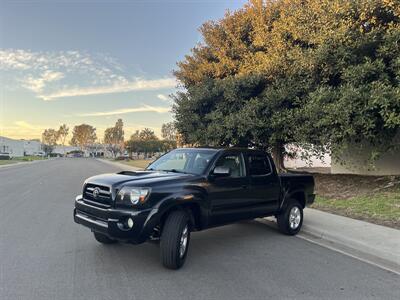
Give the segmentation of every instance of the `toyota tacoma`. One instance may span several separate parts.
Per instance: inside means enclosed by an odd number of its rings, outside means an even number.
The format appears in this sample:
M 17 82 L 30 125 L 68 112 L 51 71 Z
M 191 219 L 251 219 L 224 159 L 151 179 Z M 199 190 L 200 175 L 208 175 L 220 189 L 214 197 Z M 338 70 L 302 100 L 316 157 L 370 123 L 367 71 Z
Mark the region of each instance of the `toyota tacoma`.
M 84 183 L 82 195 L 76 197 L 73 215 L 75 222 L 90 228 L 98 242 L 105 244 L 120 242 L 138 244 L 147 241 L 156 241 L 160 243 L 161 260 L 164 266 L 171 269 L 178 269 L 184 264 L 188 251 L 191 233 L 213 227 L 225 225 L 238 221 L 270 216 L 276 217 L 279 230 L 285 234 L 296 235 L 301 228 L 303 220 L 303 209 L 314 201 L 314 180 L 312 175 L 293 174 L 278 174 L 269 154 L 258 150 L 235 148 L 225 149 L 203 148 L 181 148 L 167 153 L 152 163 L 144 171 L 125 171 L 114 174 L 104 174 L 88 178 Z

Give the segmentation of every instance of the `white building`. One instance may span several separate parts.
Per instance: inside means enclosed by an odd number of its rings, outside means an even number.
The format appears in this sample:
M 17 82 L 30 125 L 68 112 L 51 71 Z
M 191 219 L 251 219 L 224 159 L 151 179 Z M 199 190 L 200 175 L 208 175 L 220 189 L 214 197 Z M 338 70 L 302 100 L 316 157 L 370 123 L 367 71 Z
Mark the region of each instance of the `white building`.
M 0 152 L 5 153 L 9 153 L 11 157 L 20 157 L 24 156 L 24 141 L 20 140 L 16 140 L 0 136 Z
M 37 155 L 42 152 L 42 145 L 40 141 L 36 140 L 24 140 L 23 142 L 24 150 L 24 154 L 27 155 Z
M 372 175 L 400 175 L 400 131 L 391 142 L 399 148 L 381 154 L 374 162 L 370 162 L 369 159 L 371 155 L 374 151 L 379 151 L 379 149 L 367 143 L 357 144 L 348 144 L 346 148 L 336 155 L 340 157 L 340 161 L 333 159 L 332 162 L 331 172 L 334 174 L 349 174 Z
M 300 157 L 293 158 L 285 157 L 284 163 L 285 167 L 294 169 L 301 168 L 313 167 L 314 168 L 327 168 L 331 167 L 331 158 L 330 154 L 326 154 L 321 157 L 318 157 L 314 155 L 311 155 L 307 160 L 303 159 L 299 156 Z M 289 145 L 287 148 L 288 151 L 294 152 L 299 154 L 303 152 L 307 153 L 308 152 L 304 149 L 293 145 Z
M 372 152 L 380 149 L 376 149 L 371 145 L 364 143 L 362 144 L 350 144 L 343 150 L 339 153 L 336 153 L 336 157 L 326 154 L 321 158 L 313 156 L 308 160 L 303 160 L 299 157 L 294 159 L 286 158 L 284 162 L 286 168 L 305 168 L 309 167 L 318 168 L 328 168 L 332 174 L 346 174 L 369 175 L 381 176 L 386 175 L 400 175 L 400 149 L 385 153 L 382 153 L 378 159 L 374 161 L 369 161 Z M 393 141 L 395 145 L 400 145 L 400 133 L 396 135 Z M 299 153 L 304 150 L 300 148 L 294 149 Z M 337 159 L 338 156 L 340 160 Z
M 40 141 L 36 140 L 17 140 L 5 137 L 0 137 L 0 153 L 9 153 L 11 157 L 21 157 L 31 155 L 40 155 L 42 152 L 42 145 Z

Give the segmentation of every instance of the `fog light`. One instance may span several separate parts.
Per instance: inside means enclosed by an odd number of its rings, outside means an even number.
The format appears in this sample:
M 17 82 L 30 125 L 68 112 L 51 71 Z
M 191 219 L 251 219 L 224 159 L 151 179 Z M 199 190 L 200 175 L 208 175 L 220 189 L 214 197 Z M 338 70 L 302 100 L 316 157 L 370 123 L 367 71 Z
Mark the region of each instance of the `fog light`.
M 130 218 L 128 218 L 127 223 L 128 228 L 132 228 L 134 224 L 133 220 Z

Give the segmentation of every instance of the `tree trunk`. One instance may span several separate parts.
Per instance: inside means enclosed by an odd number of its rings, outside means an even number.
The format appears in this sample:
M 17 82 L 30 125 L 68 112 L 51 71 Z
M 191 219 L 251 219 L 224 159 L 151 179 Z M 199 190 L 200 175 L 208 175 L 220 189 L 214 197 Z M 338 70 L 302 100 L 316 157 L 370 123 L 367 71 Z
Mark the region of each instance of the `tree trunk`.
M 286 172 L 286 170 L 284 164 L 284 152 L 285 150 L 284 145 L 282 142 L 278 142 L 273 146 L 272 151 L 272 155 L 275 165 L 277 169 L 278 173 Z

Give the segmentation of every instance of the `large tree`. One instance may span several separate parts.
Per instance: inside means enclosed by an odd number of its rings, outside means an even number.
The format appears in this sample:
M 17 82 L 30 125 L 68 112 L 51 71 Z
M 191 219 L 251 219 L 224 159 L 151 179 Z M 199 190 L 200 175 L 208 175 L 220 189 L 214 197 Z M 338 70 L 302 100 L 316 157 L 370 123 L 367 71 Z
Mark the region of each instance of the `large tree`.
M 74 127 L 72 134 L 72 140 L 71 138 L 70 144 L 74 146 L 78 146 L 83 150 L 87 148 L 87 147 L 95 142 L 97 138 L 96 133 L 96 128 L 90 125 L 86 124 L 82 124 Z
M 289 144 L 314 145 L 313 150 L 320 153 L 327 150 L 338 149 L 350 142 L 364 140 L 368 142 L 392 147 L 392 138 L 400 128 L 399 66 L 400 6 L 397 0 L 352 1 L 338 0 L 289 0 L 263 1 L 252 1 L 242 9 L 232 13 L 227 13 L 223 19 L 205 23 L 201 29 L 204 42 L 198 45 L 179 64 L 175 74 L 185 90 L 176 94 L 174 109 L 177 129 L 187 143 L 206 143 L 232 145 L 255 145 L 272 150 L 277 165 L 281 170 L 285 146 Z
M 56 145 L 59 138 L 59 134 L 57 130 L 49 128 L 50 129 L 45 129 L 43 133 L 42 134 L 42 138 L 43 148 L 45 152 L 47 155 L 51 153 Z
M 170 122 L 162 124 L 161 131 L 162 138 L 163 138 L 170 141 L 176 140 L 176 129 L 174 123 L 175 122 Z
M 114 158 L 118 153 L 122 153 L 124 146 L 124 136 L 123 123 L 122 119 L 118 119 L 114 127 L 108 128 L 105 130 L 104 137 L 104 142 L 107 146 L 107 149 L 111 152 L 112 152 Z
M 58 130 L 58 141 L 59 139 L 63 147 L 64 156 L 66 155 L 65 150 L 65 142 L 67 137 L 69 133 L 69 127 L 65 124 L 62 124 Z
M 140 140 L 144 140 L 142 141 L 149 140 L 158 140 L 157 136 L 155 135 L 154 131 L 148 128 L 144 128 L 144 129 L 140 131 L 139 136 Z
M 176 141 L 160 140 L 150 128 L 146 128 L 140 131 L 138 129 L 125 144 L 130 153 L 136 152 L 137 153 L 144 153 L 146 156 L 151 155 L 155 152 L 162 152 L 170 150 L 176 147 Z

